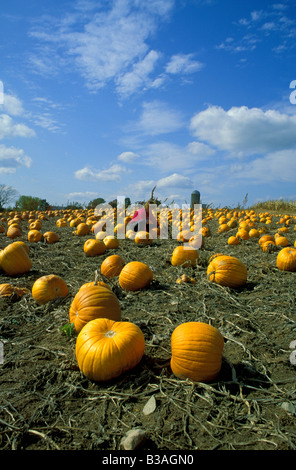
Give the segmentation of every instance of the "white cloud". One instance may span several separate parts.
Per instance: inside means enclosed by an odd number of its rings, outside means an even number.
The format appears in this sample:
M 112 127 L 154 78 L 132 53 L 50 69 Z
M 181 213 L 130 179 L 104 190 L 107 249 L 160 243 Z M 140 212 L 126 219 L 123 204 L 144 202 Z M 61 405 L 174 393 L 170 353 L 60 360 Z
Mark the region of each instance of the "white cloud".
M 90 199 L 98 197 L 98 193 L 96 192 L 87 191 L 85 192 L 72 192 L 67 195 L 67 198 L 70 199 L 75 199 L 73 198 L 80 199 Z
M 127 151 L 126 152 L 122 152 L 117 158 L 119 158 L 117 159 L 126 163 L 132 163 L 137 160 L 139 159 L 139 155 L 133 152 Z
M 14 147 L 6 147 L 3 143 L 0 147 L 0 174 L 14 174 L 17 168 L 24 167 L 29 168 L 32 163 L 32 159 L 26 155 L 22 149 L 18 149 Z
M 31 31 L 31 36 L 40 42 L 36 44 L 37 51 L 32 58 L 37 70 L 41 69 L 42 72 L 50 71 L 48 48 L 52 49 L 54 54 L 59 53 L 61 61 L 55 60 L 55 65 L 63 60 L 67 64 L 72 58 L 85 79 L 88 87 L 92 89 L 98 89 L 106 85 L 111 79 L 117 83 L 118 92 L 126 93 L 140 86 L 140 82 L 145 81 L 148 75 L 152 71 L 158 56 L 158 51 L 149 51 L 149 47 L 146 41 L 155 31 L 159 21 L 164 21 L 173 7 L 173 2 L 169 0 L 142 2 L 127 0 L 117 0 L 104 5 L 105 9 L 99 4 L 91 11 L 89 7 L 84 9 L 84 14 L 72 12 L 62 19 L 49 19 L 39 28 Z M 46 44 L 46 54 L 40 47 L 40 43 Z
M 247 179 L 255 183 L 264 183 L 281 182 L 292 183 L 296 181 L 296 150 L 290 150 L 285 150 L 269 153 L 261 158 L 257 158 L 247 163 L 236 164 L 230 165 L 230 171 L 236 178 Z
M 190 142 L 187 146 L 183 146 L 164 141 L 160 141 L 145 146 L 141 150 L 142 160 L 141 158 L 142 163 L 151 166 L 156 169 L 162 171 L 176 171 L 185 170 L 187 171 L 198 167 L 199 162 L 205 160 L 209 162 L 211 159 L 215 158 L 216 152 L 205 144 L 198 142 Z
M 179 187 L 184 188 L 193 186 L 191 179 L 180 174 L 174 173 L 157 181 L 157 187 L 160 188 L 175 187 Z
M 113 164 L 107 169 L 100 170 L 89 168 L 91 167 L 85 167 L 75 172 L 75 177 L 80 180 L 93 181 L 101 181 L 106 182 L 115 181 L 117 182 L 121 180 L 123 173 L 126 173 L 126 168 L 121 165 L 117 164 Z
M 270 110 L 264 111 L 258 108 L 249 108 L 245 106 L 239 107 L 233 107 L 227 111 L 220 107 L 216 106 L 210 106 L 209 108 L 196 114 L 191 121 L 191 129 L 195 136 L 220 150 L 224 150 L 230 152 L 235 152 L 239 156 L 270 152 L 287 149 L 296 144 L 296 115 L 287 115 L 274 110 Z
M 212 157 L 216 153 L 214 149 L 213 149 L 207 145 L 201 142 L 193 141 L 195 142 L 190 142 L 187 146 L 187 150 L 193 155 L 195 156 L 196 161 L 199 160 L 206 160 L 210 157 Z
M 4 93 L 3 96 L 3 104 L 0 103 L 0 111 L 2 110 L 9 115 L 17 116 L 22 115 L 24 111 L 23 108 L 21 101 L 16 97 L 15 96 Z
M 24 124 L 22 124 L 14 123 L 13 119 L 8 115 L 7 114 L 4 114 L 0 115 L 0 139 L 2 139 L 8 137 L 31 137 L 35 135 L 34 131 Z
M 205 65 L 200 62 L 193 59 L 194 55 L 192 54 L 177 54 L 172 56 L 166 67 L 165 72 L 172 74 L 187 74 L 195 72 L 200 70 Z
M 151 102 L 147 102 L 143 103 L 143 109 L 142 113 L 138 122 L 132 125 L 135 131 L 139 131 L 145 134 L 154 136 L 157 135 L 174 132 L 180 129 L 184 124 L 181 114 L 177 111 L 171 108 L 166 104 L 159 101 L 155 101 Z
M 175 0 L 149 0 L 149 2 L 137 0 L 115 0 L 96 4 L 88 2 L 77 2 L 74 9 L 61 18 L 46 17 L 41 23 L 29 32 L 35 41 L 35 49 L 28 58 L 31 70 L 44 75 L 52 76 L 65 67 L 68 71 L 74 65 L 83 77 L 88 88 L 93 91 L 98 90 L 110 83 L 114 84 L 116 92 L 123 98 L 129 97 L 132 93 L 162 86 L 170 75 L 193 73 L 201 69 L 203 64 L 194 59 L 194 54 L 174 54 L 164 70 L 156 73 L 156 66 L 161 66 L 160 59 L 163 55 L 161 51 L 154 50 L 149 44 L 149 40 L 155 33 L 160 22 L 167 21 L 174 7 Z
M 160 54 L 156 51 L 152 50 L 141 60 L 133 65 L 132 70 L 119 77 L 116 81 L 117 85 L 117 90 L 119 94 L 125 97 L 137 91 L 142 88 L 156 87 L 156 80 L 151 80 L 149 77 L 152 72 L 153 72 L 155 65 L 159 58 Z M 158 87 L 161 83 L 160 81 Z

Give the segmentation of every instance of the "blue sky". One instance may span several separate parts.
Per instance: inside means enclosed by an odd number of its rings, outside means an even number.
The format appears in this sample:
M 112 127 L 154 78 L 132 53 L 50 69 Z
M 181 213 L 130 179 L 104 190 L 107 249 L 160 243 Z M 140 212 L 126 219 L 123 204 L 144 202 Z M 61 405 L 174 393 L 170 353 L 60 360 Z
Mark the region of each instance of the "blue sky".
M 296 79 L 296 6 L 294 0 L 113 0 L 1 0 L 0 19 L 0 82 L 3 88 L 3 100 L 0 93 L 0 182 L 16 189 L 20 195 L 29 195 L 44 198 L 51 204 L 66 204 L 68 200 L 86 203 L 99 196 L 109 201 L 118 196 L 130 197 L 132 202 L 149 198 L 153 186 L 158 185 L 155 194 L 160 200 L 180 204 L 190 201 L 191 191 L 200 190 L 202 202 L 220 206 L 241 204 L 247 192 L 249 204 L 268 199 L 296 199 L 296 106 L 293 102 L 291 82 Z

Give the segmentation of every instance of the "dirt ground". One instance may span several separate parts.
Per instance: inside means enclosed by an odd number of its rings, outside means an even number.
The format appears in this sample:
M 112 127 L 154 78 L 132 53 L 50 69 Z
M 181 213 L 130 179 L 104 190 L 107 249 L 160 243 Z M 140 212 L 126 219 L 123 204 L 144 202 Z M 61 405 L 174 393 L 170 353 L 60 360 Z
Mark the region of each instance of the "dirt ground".
M 131 240 L 120 240 L 120 247 L 93 258 L 86 257 L 83 251 L 84 242 L 93 236 L 77 237 L 69 226 L 61 228 L 56 226 L 56 217 L 43 222 L 42 232 L 52 229 L 59 234 L 61 240 L 57 244 L 28 243 L 33 266 L 29 273 L 11 278 L 1 271 L 0 283 L 8 282 L 31 289 L 35 280 L 44 274 L 58 274 L 65 280 L 69 288 L 69 295 L 39 307 L 29 293 L 20 299 L 12 298 L 0 299 L 0 338 L 4 346 L 3 363 L 0 367 L 0 450 L 120 450 L 123 438 L 130 429 L 139 428 L 145 431 L 142 450 L 296 450 L 296 368 L 290 361 L 290 343 L 296 339 L 296 273 L 279 271 L 276 266 L 277 252 L 263 253 L 256 238 L 244 241 L 239 246 L 227 246 L 227 238 L 237 230 L 218 235 L 218 220 L 208 222 L 212 235 L 206 239 L 195 268 L 172 267 L 170 260 L 173 249 L 180 243 L 176 240 L 156 240 L 149 246 L 139 247 Z M 144 333 L 146 345 L 144 356 L 137 367 L 118 378 L 104 384 L 92 382 L 83 376 L 78 367 L 75 355 L 76 332 L 69 336 L 61 329 L 69 320 L 68 313 L 73 297 L 83 283 L 92 281 L 103 259 L 116 252 L 127 262 L 139 259 L 153 269 L 154 279 L 149 287 L 137 292 L 125 292 L 120 289 L 117 277 L 110 285 L 118 297 L 122 311 L 122 320 L 136 323 Z M 170 368 L 170 337 L 176 326 L 186 321 L 204 321 L 218 328 L 225 338 L 222 369 L 216 381 L 206 384 L 176 378 Z M 206 273 L 209 257 L 220 252 L 237 256 L 248 267 L 248 279 L 245 287 L 234 290 L 208 282 Z M 143 414 L 143 408 L 152 396 L 156 399 L 156 409 L 149 414 Z M 195 284 L 177 284 L 176 280 L 184 272 L 195 279 Z M 1 249 L 11 242 L 3 232 L 0 236 Z M 296 233 L 293 224 L 287 236 L 293 245 Z M 27 222 L 23 220 L 23 240 L 27 242 Z M 273 234 L 278 227 L 274 221 L 267 229 Z

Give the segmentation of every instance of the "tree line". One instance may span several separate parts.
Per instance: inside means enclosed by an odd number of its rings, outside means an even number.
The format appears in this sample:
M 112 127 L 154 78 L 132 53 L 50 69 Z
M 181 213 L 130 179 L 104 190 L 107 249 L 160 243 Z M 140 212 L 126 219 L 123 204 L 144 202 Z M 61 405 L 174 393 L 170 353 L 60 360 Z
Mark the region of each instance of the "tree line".
M 0 211 L 2 212 L 6 210 L 14 210 L 22 212 L 23 211 L 40 211 L 56 209 L 57 208 L 48 203 L 46 199 L 42 199 L 37 197 L 22 195 L 18 197 L 17 191 L 13 188 L 4 184 L 0 184 Z M 67 205 L 66 203 L 65 206 L 59 206 L 59 208 L 64 209 L 95 209 L 97 206 L 107 202 L 104 198 L 99 197 L 92 200 L 85 204 L 82 204 L 78 202 L 73 202 L 67 201 Z M 117 199 L 114 200 L 107 203 L 112 207 L 117 207 Z M 132 204 L 128 196 L 125 200 L 125 208 Z

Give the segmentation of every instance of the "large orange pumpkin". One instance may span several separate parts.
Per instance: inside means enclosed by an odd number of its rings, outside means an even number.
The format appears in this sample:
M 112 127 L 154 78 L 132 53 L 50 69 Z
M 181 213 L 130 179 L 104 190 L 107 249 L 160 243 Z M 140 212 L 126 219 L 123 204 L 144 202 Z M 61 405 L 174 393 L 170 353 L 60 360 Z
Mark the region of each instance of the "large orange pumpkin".
M 52 244 L 58 242 L 59 240 L 59 236 L 56 232 L 50 231 L 48 231 L 43 234 L 43 236 L 44 238 L 48 244 Z
M 90 321 L 96 318 L 107 318 L 114 321 L 121 321 L 121 309 L 120 304 L 116 296 L 111 289 L 98 284 L 88 286 L 86 285 L 82 286 L 75 296 L 70 307 L 69 314 L 70 323 L 73 324 L 77 332 L 78 332 Z
M 183 246 L 179 246 L 174 249 L 171 258 L 171 264 L 174 266 L 181 266 L 186 267 L 191 266 L 195 266 L 197 262 L 198 258 L 198 252 L 195 248 L 181 245 Z
M 103 242 L 107 249 L 115 249 L 119 248 L 120 243 L 118 239 L 114 236 L 113 235 L 109 235 L 109 236 L 104 237 Z
M 42 233 L 38 230 L 37 229 L 33 229 L 28 232 L 28 241 L 31 242 L 37 242 L 41 241 L 42 237 Z
M 126 264 L 121 271 L 119 275 L 119 283 L 122 289 L 130 291 L 136 291 L 145 287 L 149 285 L 153 279 L 153 273 L 151 269 L 144 263 L 136 261 L 133 261 Z
M 135 367 L 141 360 L 143 356 L 145 348 L 145 341 L 144 336 L 140 328 L 135 324 L 128 322 L 118 322 L 104 318 L 97 318 L 87 323 L 78 334 L 75 351 L 78 365 L 83 374 L 91 380 L 98 381 L 107 381 L 118 377 L 127 371 Z
M 8 238 L 15 239 L 13 238 L 21 237 L 22 234 L 20 226 L 16 224 L 13 224 L 9 226 L 6 234 Z
M 178 377 L 184 379 L 188 378 L 194 381 L 203 382 L 207 382 L 212 380 L 217 376 L 221 369 L 222 361 L 222 356 L 224 344 L 224 338 L 217 328 L 202 322 L 187 322 L 177 326 L 171 336 L 171 368 L 173 373 Z
M 84 244 L 84 251 L 87 257 L 88 256 L 97 256 L 105 253 L 106 249 L 106 247 L 103 241 L 95 239 L 88 239 Z
M 140 231 L 135 234 L 134 240 L 137 245 L 142 246 L 150 245 L 152 242 L 152 238 L 151 240 L 149 232 L 145 231 Z
M 32 290 L 32 295 L 35 300 L 38 304 L 38 305 L 42 305 L 56 298 L 60 297 L 64 297 L 68 295 L 68 287 L 64 280 L 60 276 L 53 274 L 45 275 L 36 280 L 33 285 Z
M 278 253 L 276 262 L 277 264 L 278 269 L 285 271 L 295 272 L 296 270 L 296 248 L 290 247 L 285 247 Z
M 220 256 L 215 256 L 209 264 L 207 270 L 207 274 L 209 281 L 214 282 L 222 286 L 226 286 L 234 288 L 239 287 L 245 284 L 247 280 L 247 268 L 238 258 L 231 256 L 225 255 Z
M 32 262 L 29 256 L 29 248 L 23 241 L 17 241 L 19 242 L 14 242 L 5 247 L 0 253 L 0 264 L 1 268 L 5 271 L 7 275 L 12 276 L 23 274 L 29 271 L 32 266 Z
M 121 256 L 117 255 L 110 255 L 102 262 L 101 267 L 101 274 L 106 277 L 108 278 L 112 278 L 119 275 L 124 266 L 124 261 Z

